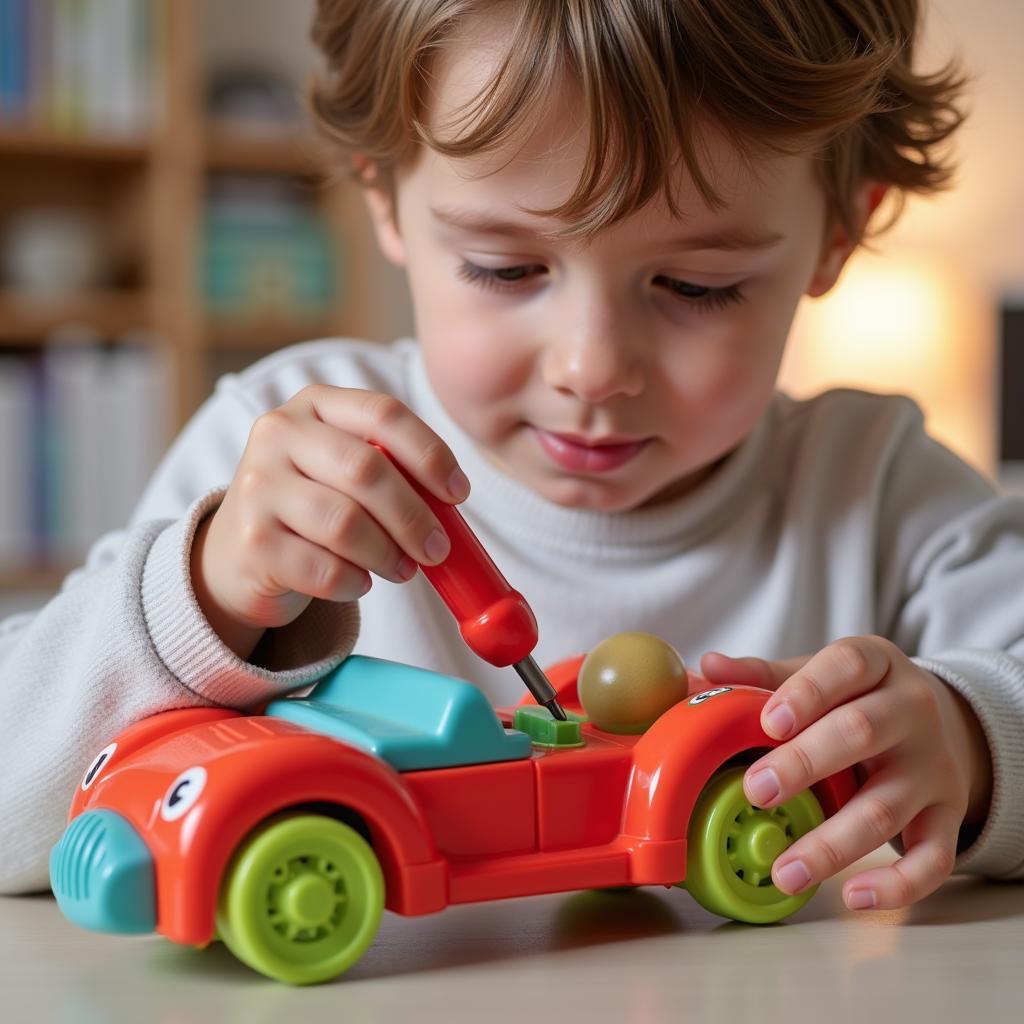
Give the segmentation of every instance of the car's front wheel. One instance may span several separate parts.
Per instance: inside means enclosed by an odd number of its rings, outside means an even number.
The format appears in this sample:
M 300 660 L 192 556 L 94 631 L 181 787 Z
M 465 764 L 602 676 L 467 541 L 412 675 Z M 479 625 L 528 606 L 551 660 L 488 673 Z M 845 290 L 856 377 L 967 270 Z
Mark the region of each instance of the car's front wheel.
M 727 768 L 713 776 L 698 798 L 688 828 L 686 880 L 681 883 L 704 908 L 718 915 L 749 923 L 770 923 L 784 918 L 802 907 L 815 893 L 817 885 L 793 895 L 784 894 L 772 883 L 771 868 L 778 856 L 795 841 L 821 823 L 825 818 L 819 803 L 809 789 L 773 808 L 758 808 L 750 804 L 743 792 L 744 766 Z
M 237 958 L 266 976 L 292 984 L 309 984 L 330 980 L 354 964 L 374 940 L 384 906 L 384 882 L 379 863 L 371 847 L 358 832 L 342 822 L 321 815 L 293 814 L 269 819 L 248 836 L 232 856 L 221 886 L 216 916 L 218 935 Z

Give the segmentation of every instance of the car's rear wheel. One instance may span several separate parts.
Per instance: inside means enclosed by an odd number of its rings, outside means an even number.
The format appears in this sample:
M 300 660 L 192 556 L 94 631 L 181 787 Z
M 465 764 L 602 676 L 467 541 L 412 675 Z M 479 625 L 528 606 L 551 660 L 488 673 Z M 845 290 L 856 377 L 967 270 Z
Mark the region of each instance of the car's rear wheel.
M 321 815 L 298 814 L 268 819 L 243 842 L 232 857 L 222 882 L 216 915 L 217 929 L 225 944 L 238 959 L 267 976 L 290 984 L 309 984 L 330 980 L 354 964 L 373 941 L 382 915 L 384 900 L 384 881 L 376 855 L 361 835 L 348 825 Z
M 744 766 L 728 768 L 713 776 L 698 798 L 688 829 L 686 879 L 682 884 L 705 909 L 722 916 L 749 923 L 771 923 L 794 913 L 812 897 L 818 886 L 814 886 L 794 895 L 785 894 L 774 885 L 771 878 L 772 864 L 783 851 L 824 820 L 823 809 L 809 789 L 774 808 L 758 808 L 750 804 L 743 792 Z

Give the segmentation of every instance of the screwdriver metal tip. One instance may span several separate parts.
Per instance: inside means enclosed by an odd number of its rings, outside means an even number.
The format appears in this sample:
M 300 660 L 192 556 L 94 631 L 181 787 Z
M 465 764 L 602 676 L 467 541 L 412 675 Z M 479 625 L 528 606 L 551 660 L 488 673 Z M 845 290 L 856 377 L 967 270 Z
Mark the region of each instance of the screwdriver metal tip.
M 555 697 L 544 704 L 548 709 L 556 720 L 563 721 L 567 721 L 567 717 L 566 713 Z
M 530 655 L 513 665 L 537 703 L 548 708 L 554 718 L 560 721 L 567 721 L 567 715 L 558 702 L 555 690 L 546 676 Z

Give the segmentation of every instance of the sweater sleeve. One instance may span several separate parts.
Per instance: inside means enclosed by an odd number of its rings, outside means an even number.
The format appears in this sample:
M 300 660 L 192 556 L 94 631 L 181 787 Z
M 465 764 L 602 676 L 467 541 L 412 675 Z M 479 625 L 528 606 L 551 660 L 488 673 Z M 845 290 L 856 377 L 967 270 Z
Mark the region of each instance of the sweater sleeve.
M 0 739 L 6 756 L 0 790 L 0 893 L 20 893 L 48 888 L 48 853 L 62 832 L 73 792 L 94 754 L 127 726 L 161 711 L 192 706 L 221 705 L 244 709 L 311 683 L 339 663 L 354 647 L 359 623 L 358 604 L 314 600 L 290 626 L 268 631 L 247 663 L 223 644 L 203 616 L 192 590 L 189 570 L 191 543 L 198 523 L 219 503 L 248 433 L 251 415 L 223 395 L 200 411 L 167 454 L 129 528 L 105 535 L 91 549 L 84 565 L 70 574 L 55 597 L 38 612 L 12 616 L 0 624 L 0 659 L 4 712 L 0 719 Z
M 881 509 L 878 578 L 884 632 L 918 664 L 959 692 L 973 708 L 988 741 L 993 771 L 993 791 L 988 817 L 979 833 L 962 831 L 954 871 L 1007 879 L 1024 879 L 1024 586 L 1024 500 L 1004 494 L 923 431 L 919 415 L 908 430 L 890 468 Z
M 915 662 L 933 673 L 961 694 L 971 705 L 980 722 L 988 740 L 993 765 L 993 783 L 990 810 L 982 829 L 975 835 L 963 834 L 954 870 L 958 873 L 976 873 L 996 878 L 1024 879 L 1024 724 L 1024 662 L 1021 658 L 996 652 L 966 649 L 947 651 L 935 658 L 916 658 Z

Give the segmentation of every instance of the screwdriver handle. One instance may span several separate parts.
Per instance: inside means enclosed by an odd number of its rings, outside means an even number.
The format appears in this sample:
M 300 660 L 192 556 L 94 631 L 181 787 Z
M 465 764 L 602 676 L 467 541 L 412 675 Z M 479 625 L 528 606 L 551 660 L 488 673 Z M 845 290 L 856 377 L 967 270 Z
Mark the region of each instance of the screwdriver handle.
M 443 562 L 435 566 L 419 565 L 422 571 L 456 619 L 465 643 L 482 659 L 497 667 L 505 667 L 522 661 L 530 655 L 538 641 L 538 627 L 532 611 L 523 596 L 510 586 L 456 507 L 438 499 L 409 474 L 401 464 L 380 444 L 370 442 L 387 456 L 425 501 L 439 520 L 451 543 L 451 551 Z

